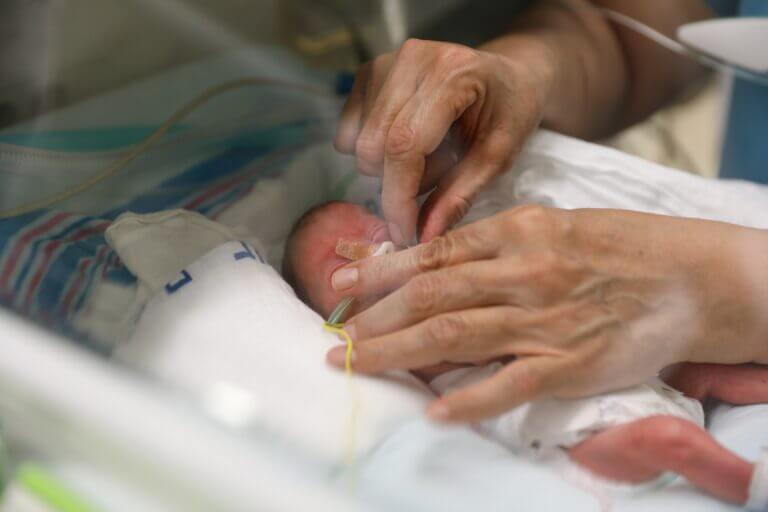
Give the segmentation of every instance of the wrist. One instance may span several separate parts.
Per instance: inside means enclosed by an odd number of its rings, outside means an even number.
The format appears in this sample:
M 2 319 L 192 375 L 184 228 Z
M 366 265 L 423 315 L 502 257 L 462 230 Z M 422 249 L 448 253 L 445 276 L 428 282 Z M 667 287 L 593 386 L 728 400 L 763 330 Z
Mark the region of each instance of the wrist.
M 532 33 L 513 33 L 488 43 L 478 48 L 481 51 L 494 55 L 500 64 L 499 69 L 499 77 L 505 84 L 517 86 L 525 83 L 536 94 L 541 117 L 546 118 L 550 110 L 562 108 L 554 104 L 562 97 L 557 93 L 563 80 L 562 52 L 560 48 L 551 41 L 544 34 Z
M 712 233 L 713 247 L 702 277 L 707 281 L 705 289 L 708 296 L 705 302 L 705 313 L 714 321 L 708 322 L 711 329 L 694 352 L 696 361 L 731 364 L 753 362 L 768 364 L 768 257 L 768 231 L 721 224 L 728 232 Z
M 742 290 L 745 298 L 744 307 L 748 308 L 753 327 L 750 345 L 752 356 L 750 361 L 763 364 L 768 364 L 768 230 L 746 229 L 730 248 L 732 266 L 737 269 L 738 275 L 741 279 L 741 284 L 737 287 Z

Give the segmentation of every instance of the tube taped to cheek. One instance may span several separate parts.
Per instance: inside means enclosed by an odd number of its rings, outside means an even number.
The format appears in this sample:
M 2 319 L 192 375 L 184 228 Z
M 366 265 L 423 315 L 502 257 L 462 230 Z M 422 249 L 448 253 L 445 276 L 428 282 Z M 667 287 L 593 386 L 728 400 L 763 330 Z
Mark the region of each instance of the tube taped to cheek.
M 362 242 L 352 241 L 341 238 L 337 241 L 335 249 L 336 254 L 344 258 L 354 261 L 373 256 L 378 256 L 394 252 L 395 248 L 394 243 L 387 241 L 379 245 Z
M 372 256 L 379 256 L 395 252 L 395 247 L 393 242 L 387 241 L 381 244 L 373 253 Z
M 768 447 L 763 447 L 760 458 L 755 464 L 750 483 L 748 498 L 745 504 L 745 508 L 753 511 L 768 512 Z

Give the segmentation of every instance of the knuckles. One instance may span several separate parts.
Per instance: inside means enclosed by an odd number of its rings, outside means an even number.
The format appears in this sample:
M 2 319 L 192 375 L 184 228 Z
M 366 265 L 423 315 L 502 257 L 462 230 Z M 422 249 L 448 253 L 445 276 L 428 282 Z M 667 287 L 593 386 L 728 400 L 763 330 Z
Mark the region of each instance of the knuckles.
M 464 322 L 459 315 L 453 314 L 437 316 L 427 322 L 426 327 L 426 338 L 429 343 L 440 348 L 446 354 L 455 351 L 461 342 L 466 331 Z
M 391 158 L 397 158 L 410 153 L 414 147 L 416 138 L 416 134 L 411 127 L 400 123 L 394 123 L 388 131 L 385 147 L 386 155 Z
M 427 314 L 434 311 L 443 293 L 442 287 L 438 282 L 438 278 L 431 274 L 424 274 L 416 277 L 403 289 L 405 305 L 412 312 L 418 314 Z
M 475 61 L 478 55 L 477 51 L 467 46 L 451 43 L 428 41 L 415 38 L 410 38 L 401 45 L 398 55 L 400 60 L 415 60 L 421 64 L 424 54 L 431 54 L 436 62 L 454 67 L 461 64 Z
M 399 52 L 399 57 L 402 59 L 418 58 L 422 53 L 429 43 L 426 41 L 415 38 L 408 38 L 401 46 Z
M 497 235 L 508 240 L 514 240 L 517 247 L 524 246 L 530 248 L 541 247 L 564 248 L 571 244 L 573 237 L 574 225 L 571 214 L 566 210 L 545 207 L 540 205 L 533 204 L 514 208 L 501 215 Z
M 369 164 L 374 164 L 381 163 L 381 157 L 382 153 L 380 147 L 380 143 L 372 136 L 366 133 L 359 135 L 355 145 L 355 155 L 361 160 Z M 362 170 L 370 172 L 370 169 L 367 168 Z
M 520 231 L 524 233 L 530 231 L 539 231 L 543 229 L 550 228 L 555 221 L 555 216 L 552 209 L 536 204 L 515 207 L 505 215 L 504 222 L 505 227 L 509 230 Z
M 417 257 L 417 268 L 422 273 L 441 268 L 447 265 L 450 261 L 456 249 L 456 242 L 454 238 L 450 236 L 438 236 L 423 246 Z
M 437 51 L 437 59 L 438 67 L 449 74 L 455 70 L 462 70 L 469 66 L 471 66 L 477 61 L 478 53 L 474 50 L 466 46 L 454 44 L 442 44 Z

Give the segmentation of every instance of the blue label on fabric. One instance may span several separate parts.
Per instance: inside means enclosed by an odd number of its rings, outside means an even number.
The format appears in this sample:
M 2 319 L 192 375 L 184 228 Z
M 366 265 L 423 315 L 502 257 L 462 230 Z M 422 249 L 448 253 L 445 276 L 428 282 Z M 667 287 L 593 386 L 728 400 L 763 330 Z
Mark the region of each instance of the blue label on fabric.
M 248 260 L 258 261 L 263 264 L 267 263 L 262 257 L 259 252 L 255 250 L 243 241 L 239 241 L 239 243 L 244 250 L 233 252 L 232 255 L 235 261 Z M 193 282 L 194 279 L 188 270 L 182 270 L 181 273 L 182 278 L 174 282 L 169 282 L 165 286 L 166 293 L 170 295 L 175 293 L 187 285 Z
M 166 284 L 165 289 L 168 294 L 172 294 L 176 292 L 180 289 L 193 281 L 192 276 L 185 270 L 181 271 L 182 278 L 175 282 Z
M 233 258 L 237 261 L 244 259 L 248 259 L 257 260 L 261 263 L 266 263 L 262 258 L 260 254 L 256 251 L 255 251 L 244 242 L 240 240 L 240 243 L 244 250 L 235 253 Z

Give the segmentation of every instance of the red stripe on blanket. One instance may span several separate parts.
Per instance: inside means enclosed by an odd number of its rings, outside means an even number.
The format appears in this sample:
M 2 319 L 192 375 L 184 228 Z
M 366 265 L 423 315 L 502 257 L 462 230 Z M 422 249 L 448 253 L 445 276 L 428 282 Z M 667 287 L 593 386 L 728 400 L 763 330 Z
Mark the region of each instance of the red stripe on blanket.
M 103 232 L 110 223 L 105 221 L 93 226 L 87 227 L 70 235 L 63 239 L 49 241 L 43 248 L 43 257 L 41 261 L 37 266 L 37 269 L 31 280 L 26 292 L 25 303 L 28 305 L 31 301 L 37 288 L 49 266 L 49 264 L 55 255 L 55 251 L 64 244 L 73 243 L 98 233 Z
M 73 214 L 61 212 L 55 215 L 45 222 L 22 235 L 14 245 L 11 253 L 0 275 L 0 288 L 4 289 L 8 286 L 8 282 L 25 247 L 36 237 L 51 229 Z
M 65 312 L 69 310 L 72 303 L 81 290 L 82 286 L 86 279 L 86 273 L 91 264 L 97 264 L 101 262 L 110 249 L 108 245 L 104 245 L 99 249 L 94 257 L 81 260 L 78 266 L 77 277 L 68 290 L 65 295 L 63 301 L 60 302 L 61 310 Z

